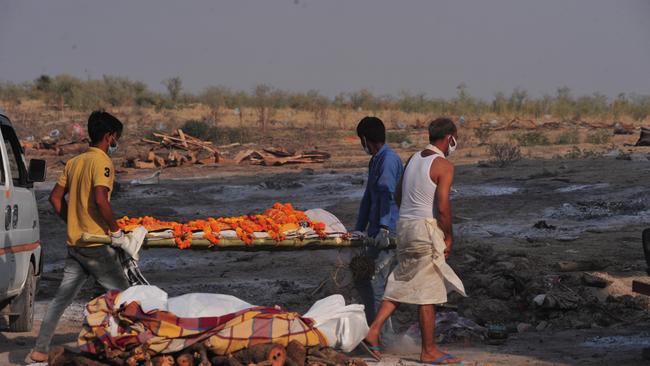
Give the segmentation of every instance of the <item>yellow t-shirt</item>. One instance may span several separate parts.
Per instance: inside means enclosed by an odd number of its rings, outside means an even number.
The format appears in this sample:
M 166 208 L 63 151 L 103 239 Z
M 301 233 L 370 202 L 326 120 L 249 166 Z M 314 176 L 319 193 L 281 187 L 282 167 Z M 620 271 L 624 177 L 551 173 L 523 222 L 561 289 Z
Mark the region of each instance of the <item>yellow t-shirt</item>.
M 67 242 L 68 246 L 84 247 L 101 245 L 102 244 L 84 243 L 80 241 L 83 232 L 106 236 L 109 232 L 109 227 L 102 217 L 95 202 L 94 187 L 103 185 L 109 189 L 109 201 L 115 175 L 113 163 L 108 155 L 100 149 L 91 146 L 88 151 L 69 160 L 66 164 L 63 172 L 56 183 L 68 190 L 67 234 Z

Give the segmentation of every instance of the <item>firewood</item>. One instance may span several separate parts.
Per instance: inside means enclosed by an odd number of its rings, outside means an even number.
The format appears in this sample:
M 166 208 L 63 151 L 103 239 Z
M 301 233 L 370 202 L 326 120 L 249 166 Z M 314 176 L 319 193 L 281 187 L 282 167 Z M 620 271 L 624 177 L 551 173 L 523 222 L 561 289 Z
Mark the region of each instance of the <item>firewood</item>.
M 313 356 L 308 356 L 307 359 L 307 365 L 310 366 L 317 366 L 315 365 L 322 366 L 337 366 L 337 364 L 336 363 L 326 359 Z
M 73 365 L 78 366 L 107 366 L 107 364 L 103 362 L 97 361 L 81 355 L 78 355 L 73 357 Z
M 159 355 L 153 358 L 152 357 L 152 362 L 153 366 L 173 366 L 175 365 L 175 361 L 173 356 L 169 355 Z
M 195 358 L 201 359 L 200 360 L 199 366 L 212 366 L 212 364 L 209 359 L 208 354 L 208 350 L 204 343 L 197 343 L 190 348 L 194 353 L 195 351 Z
M 162 143 L 159 141 L 155 141 L 150 139 L 144 138 L 142 138 L 141 141 L 145 143 L 156 145 L 160 145 Z
M 323 347 L 319 349 L 320 353 L 325 356 L 326 359 L 334 361 L 337 364 L 346 364 L 350 359 L 350 358 L 343 354 L 330 347 Z
M 133 163 L 134 167 L 138 169 L 153 169 L 156 167 L 155 163 L 151 162 L 146 162 L 138 160 L 135 160 Z
M 213 366 L 229 366 L 229 356 L 215 356 L 211 358 L 211 362 Z
M 208 165 L 217 163 L 219 161 L 213 157 L 206 157 L 208 158 L 204 158 L 197 161 L 197 163 L 204 165 Z
M 184 147 L 182 144 L 183 140 L 179 138 L 174 137 L 158 133 L 154 133 L 154 136 L 162 138 L 163 143 L 171 145 L 173 144 Z M 212 152 L 216 151 L 211 147 L 205 145 L 208 145 L 204 142 L 200 142 L 184 140 L 189 144 L 194 145 Z M 175 142 L 179 142 L 181 144 L 175 144 Z
M 227 355 L 229 356 L 218 356 L 212 357 L 212 364 L 215 366 L 244 366 L 244 364 L 240 362 L 237 358 L 232 355 Z
M 193 151 L 189 151 L 187 155 L 188 160 L 190 164 L 195 164 L 198 160 L 197 155 L 198 155 L 197 153 Z
M 269 343 L 264 344 L 258 344 L 242 350 L 238 351 L 234 355 L 239 361 L 246 364 L 257 363 L 265 361 L 272 361 L 272 366 L 282 366 L 286 359 L 286 349 L 280 345 Z
M 131 356 L 127 358 L 126 363 L 129 366 L 137 366 L 139 365 L 141 361 L 146 361 L 149 357 L 149 356 L 146 351 L 144 345 L 141 345 L 131 350 Z
M 188 143 L 187 142 L 184 134 L 182 130 L 183 129 L 178 129 L 178 134 L 182 143 L 184 147 L 188 147 Z
M 176 364 L 179 366 L 194 366 L 194 357 L 192 354 L 186 353 L 181 353 L 176 359 Z
M 286 349 L 287 353 L 287 361 L 291 360 L 293 362 L 298 366 L 304 366 L 306 358 L 307 351 L 303 344 L 294 340 L 288 344 Z

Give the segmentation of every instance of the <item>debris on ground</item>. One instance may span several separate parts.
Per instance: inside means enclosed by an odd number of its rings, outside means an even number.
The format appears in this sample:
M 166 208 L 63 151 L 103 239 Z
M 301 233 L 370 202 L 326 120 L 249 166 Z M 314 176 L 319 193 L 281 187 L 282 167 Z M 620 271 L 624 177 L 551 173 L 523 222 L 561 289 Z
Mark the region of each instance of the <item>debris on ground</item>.
M 279 166 L 289 164 L 323 163 L 331 157 L 329 153 L 318 151 L 313 151 L 297 152 L 289 151 L 283 148 L 271 148 L 273 147 L 260 150 L 250 149 L 240 151 L 234 158 L 234 161 L 237 165 L 247 161 L 251 163 L 249 164 L 268 166 Z
M 576 329 L 611 326 L 615 324 L 628 324 L 648 317 L 647 311 L 650 307 L 650 301 L 642 296 L 634 296 L 628 295 L 616 296 L 609 289 L 613 279 L 599 273 L 593 272 L 607 267 L 610 263 L 605 260 L 568 260 L 558 262 L 554 272 L 535 266 L 535 259 L 518 252 L 499 252 L 488 246 L 458 248 L 458 263 L 452 263 L 462 279 L 470 296 L 466 298 L 450 295 L 450 302 L 457 305 L 461 316 L 489 329 L 493 324 L 502 324 L 506 326 L 509 333 L 539 331 L 550 329 Z
M 151 146 L 147 153 L 127 157 L 123 165 L 127 167 L 141 169 L 147 169 L 162 168 L 197 164 L 206 165 L 217 164 L 220 160 L 220 156 L 219 149 L 212 145 L 212 141 L 205 141 L 187 134 L 182 131 L 182 129 L 177 129 L 170 135 L 154 132 L 153 137 L 160 140 L 156 140 L 144 138 L 140 141 Z
M 89 140 L 86 138 L 77 138 L 69 140 L 63 140 L 59 131 L 58 130 L 54 130 L 47 135 L 37 140 L 35 137 L 31 136 L 28 138 L 20 141 L 21 145 L 26 152 L 43 156 L 49 155 L 54 156 L 58 156 L 72 154 L 78 154 L 83 152 L 88 148 Z
M 84 366 L 135 365 L 170 366 L 178 365 L 185 366 L 241 366 L 245 365 L 268 366 L 281 366 L 285 365 L 294 366 L 338 365 L 353 366 L 367 366 L 366 362 L 357 358 L 352 358 L 330 347 L 320 346 L 306 347 L 294 340 L 285 347 L 279 344 L 267 343 L 257 344 L 228 355 L 214 355 L 204 343 L 197 343 L 178 352 L 166 354 L 150 355 L 144 349 L 140 349 L 136 352 L 115 352 L 108 356 L 99 357 L 88 353 L 76 352 L 60 346 L 54 347 L 50 350 L 48 357 L 48 365 L 53 366 Z
M 634 129 L 635 129 L 634 125 L 630 124 L 625 124 L 621 122 L 615 122 L 613 127 L 614 129 L 614 134 L 617 135 L 630 135 L 634 133 Z

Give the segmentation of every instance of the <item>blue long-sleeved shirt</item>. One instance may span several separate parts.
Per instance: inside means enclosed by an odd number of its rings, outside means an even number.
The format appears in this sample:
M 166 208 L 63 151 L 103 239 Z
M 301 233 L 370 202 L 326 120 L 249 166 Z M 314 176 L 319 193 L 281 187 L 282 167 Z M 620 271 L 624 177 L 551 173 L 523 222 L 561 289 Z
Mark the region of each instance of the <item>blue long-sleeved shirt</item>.
M 369 171 L 367 185 L 361 203 L 355 230 L 362 231 L 367 228 L 367 234 L 370 238 L 376 236 L 381 226 L 386 226 L 391 231 L 395 231 L 399 212 L 395 199 L 395 194 L 398 184 L 403 172 L 403 165 L 399 156 L 385 143 L 380 149 L 372 158 L 369 163 Z

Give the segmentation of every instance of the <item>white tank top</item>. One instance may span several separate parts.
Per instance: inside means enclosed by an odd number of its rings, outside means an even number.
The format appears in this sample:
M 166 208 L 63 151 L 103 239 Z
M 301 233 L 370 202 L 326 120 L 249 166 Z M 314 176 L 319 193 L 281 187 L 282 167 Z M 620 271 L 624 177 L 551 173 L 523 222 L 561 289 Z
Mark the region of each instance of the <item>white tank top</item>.
M 431 180 L 430 173 L 431 165 L 435 159 L 443 156 L 442 152 L 434 146 L 430 145 L 426 148 L 435 151 L 433 155 L 422 157 L 421 152 L 414 154 L 411 158 L 403 174 L 400 211 L 400 219 L 429 219 L 434 218 L 433 210 L 437 185 Z

